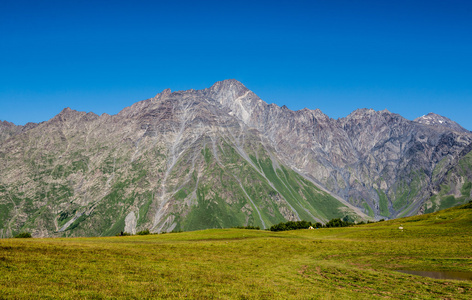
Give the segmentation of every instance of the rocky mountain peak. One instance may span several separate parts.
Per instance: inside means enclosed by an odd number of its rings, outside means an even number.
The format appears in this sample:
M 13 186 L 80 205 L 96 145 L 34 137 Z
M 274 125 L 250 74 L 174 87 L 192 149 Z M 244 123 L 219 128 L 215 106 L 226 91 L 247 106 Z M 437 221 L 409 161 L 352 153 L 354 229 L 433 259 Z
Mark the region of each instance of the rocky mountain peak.
M 303 109 L 297 111 L 294 113 L 308 115 L 312 116 L 317 119 L 325 120 L 329 120 L 330 118 L 319 109 L 312 110 L 307 108 L 303 108 Z M 289 108 L 284 105 L 282 108 L 286 109 L 287 111 L 291 111 Z
M 0 121 L 0 142 L 1 142 L 9 138 L 26 131 L 36 127 L 39 124 L 35 123 L 29 122 L 27 124 L 23 125 L 15 125 L 14 123 L 6 121 Z
M 166 88 L 168 89 L 164 89 L 161 93 L 159 93 L 153 98 L 159 98 L 166 97 L 170 95 L 172 93 L 170 88 Z
M 224 90 L 236 90 L 234 91 L 248 90 L 241 82 L 235 79 L 226 79 L 226 80 L 215 82 L 210 89 L 211 90 L 215 91 Z
M 54 117 L 58 117 L 67 118 L 67 117 L 72 115 L 77 112 L 77 111 L 70 108 L 71 107 L 67 107 L 65 108 L 57 115 Z
M 267 104 L 251 91 L 245 87 L 242 83 L 234 79 L 229 79 L 222 81 L 216 82 L 213 86 L 208 89 L 204 90 L 204 93 L 211 98 L 215 100 L 225 107 L 230 109 L 231 113 L 246 124 L 250 125 L 252 123 L 251 119 L 255 112 L 261 108 L 267 106 Z
M 66 107 L 58 114 L 48 121 L 46 122 L 48 123 L 55 124 L 58 126 L 63 126 L 60 124 L 64 123 L 75 122 L 85 122 L 92 121 L 100 117 L 96 114 L 92 112 L 88 112 L 74 110 L 69 107 Z M 39 124 L 32 124 L 34 125 L 24 126 L 27 128 L 33 128 L 37 126 Z
M 373 115 L 376 111 L 372 109 L 364 108 L 359 108 L 361 109 L 357 109 L 350 113 L 346 118 L 355 118 L 364 117 L 369 115 Z
M 0 121 L 0 130 L 6 128 L 16 127 L 17 125 L 14 124 L 14 123 L 6 121 L 5 119 L 4 121 Z
M 2 121 L 0 121 L 0 124 L 3 125 L 10 124 L 14 124 L 5 120 Z
M 21 130 L 21 126 L 18 126 L 13 123 L 6 121 L 0 121 L 0 142 L 6 139 L 15 134 Z
M 238 98 L 247 93 L 252 92 L 248 89 L 240 82 L 234 79 L 230 79 L 217 82 L 211 87 L 207 90 L 211 96 L 224 105 L 224 102 L 233 101 Z
M 378 111 L 375 110 L 370 108 L 363 108 L 353 111 L 346 117 L 342 119 L 363 119 L 375 117 L 387 118 L 394 117 L 399 117 L 403 118 L 401 116 L 395 113 L 393 113 L 386 109 Z
M 455 131 L 468 133 L 469 131 L 464 128 L 457 123 L 453 121 L 446 117 L 431 112 L 426 115 L 424 115 L 415 119 L 414 122 L 415 122 L 427 125 L 446 127 Z

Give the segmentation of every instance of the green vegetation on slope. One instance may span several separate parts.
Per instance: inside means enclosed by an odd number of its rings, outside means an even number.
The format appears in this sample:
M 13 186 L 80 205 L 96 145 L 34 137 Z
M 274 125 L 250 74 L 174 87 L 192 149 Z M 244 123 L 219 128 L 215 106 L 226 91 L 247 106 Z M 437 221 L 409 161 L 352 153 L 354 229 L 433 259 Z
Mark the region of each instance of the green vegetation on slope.
M 177 206 L 181 205 L 186 202 L 189 198 L 196 197 L 186 216 L 178 221 L 175 230 L 195 230 L 211 228 L 228 228 L 238 226 L 253 226 L 264 227 L 261 218 L 267 223 L 284 220 L 277 207 L 273 207 L 274 215 L 267 214 L 266 206 L 275 205 L 268 199 L 273 190 L 260 174 L 237 153 L 235 149 L 225 142 L 221 149 L 224 154 L 219 157 L 222 163 L 218 163 L 207 146 L 202 150 L 201 167 L 205 172 L 193 172 L 189 181 L 173 194 L 174 200 Z M 172 176 L 177 179 L 183 177 L 176 169 Z M 257 208 L 261 214 L 260 218 L 257 212 Z M 186 169 L 182 174 L 189 173 Z M 195 190 L 195 196 L 191 191 Z M 181 167 L 186 166 L 182 163 Z
M 274 224 L 300 218 L 315 222 L 319 220 L 326 221 L 333 218 L 342 218 L 351 213 L 346 207 L 333 197 L 319 189 L 313 184 L 295 172 L 282 166 L 274 167 L 272 160 L 266 149 L 260 148 L 256 151 L 252 149 L 247 149 L 253 164 L 245 160 L 233 146 L 226 142 L 222 142 L 217 148 L 217 153 L 202 140 L 203 148 L 196 160 L 193 156 L 193 152 L 188 152 L 180 157 L 173 170 L 170 177 L 176 184 L 172 200 L 176 208 L 185 211 L 184 217 L 173 219 L 176 225 L 174 230 L 197 230 L 211 228 L 227 228 L 241 226 L 256 226 L 262 228 L 267 228 Z M 187 161 L 192 161 L 195 165 L 194 170 L 189 170 Z
M 417 196 L 421 189 L 425 188 L 425 184 L 424 182 L 426 175 L 421 171 L 414 171 L 416 172 L 411 172 L 406 180 L 400 180 L 395 189 L 394 199 L 392 205 L 394 210 L 399 211 L 406 208 L 415 198 Z
M 428 213 L 466 203 L 472 199 L 471 191 L 472 187 L 472 152 L 470 152 L 460 160 L 455 168 L 449 171 L 445 179 L 440 186 L 439 192 L 435 195 L 434 195 L 424 204 L 425 212 Z
M 99 147 L 84 151 L 69 152 L 62 149 L 61 155 L 44 155 L 37 149 L 30 149 L 24 156 L 29 169 L 24 182 L 0 190 L 0 236 L 12 236 L 22 231 L 28 231 L 36 235 L 46 233 L 51 236 L 112 236 L 124 230 L 126 216 L 133 212 L 137 219 L 137 229 L 190 231 L 211 228 L 228 228 L 238 226 L 253 226 L 264 228 L 283 222 L 302 219 L 314 222 L 347 217 L 358 219 L 354 212 L 296 172 L 280 164 L 254 136 L 247 136 L 243 145 L 236 145 L 230 140 L 222 139 L 216 142 L 204 135 L 195 145 L 178 154 L 170 170 L 165 169 L 170 158 L 162 155 L 157 146 L 143 142 L 142 148 L 127 153 L 127 148 Z M 164 191 L 166 195 L 165 213 L 156 225 L 154 221 Z M 76 145 L 80 150 L 80 138 Z M 61 230 L 66 224 L 70 224 L 65 230 Z M 246 153 L 252 161 L 247 161 Z
M 383 190 L 379 189 L 376 190 L 379 197 L 379 205 L 380 215 L 383 216 L 388 217 L 390 214 L 388 207 L 388 200 L 386 195 Z
M 362 203 L 362 204 L 368 216 L 373 217 L 375 216 L 374 213 L 373 209 L 370 206 L 364 199 Z
M 192 230 L 197 230 L 211 228 L 221 228 L 238 226 L 244 224 L 245 216 L 241 209 L 246 203 L 245 201 L 241 201 L 232 205 L 227 205 L 224 200 L 216 193 L 212 196 L 211 200 L 205 198 L 208 192 L 208 187 L 198 187 L 197 194 L 198 204 L 190 213 L 187 217 L 186 223 L 186 227 Z
M 260 165 L 265 175 L 282 195 L 298 213 L 301 219 L 315 221 L 313 216 L 326 220 L 338 217 L 343 217 L 341 208 L 345 206 L 333 197 L 322 191 L 298 174 L 291 170 L 286 169 L 283 165 L 275 169 L 269 156 L 264 159 L 256 160 L 255 156 L 250 158 L 259 165 Z
M 0 298 L 34 298 L 40 295 L 45 298 L 187 298 L 198 299 L 212 297 L 222 299 L 303 299 L 307 298 L 374 299 L 469 299 L 472 292 L 472 282 L 432 279 L 395 272 L 399 269 L 472 271 L 472 263 L 469 247 L 472 243 L 472 206 L 468 205 L 431 214 L 352 227 L 278 232 L 236 229 L 218 229 L 170 234 L 99 238 L 39 239 L 0 239 Z

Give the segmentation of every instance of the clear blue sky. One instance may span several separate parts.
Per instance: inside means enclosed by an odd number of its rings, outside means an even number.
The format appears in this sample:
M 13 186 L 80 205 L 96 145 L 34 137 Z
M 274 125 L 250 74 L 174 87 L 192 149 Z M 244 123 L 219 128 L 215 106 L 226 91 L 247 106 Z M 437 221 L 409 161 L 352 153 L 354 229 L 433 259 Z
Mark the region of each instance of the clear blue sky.
M 176 90 L 205 88 L 220 80 L 234 78 L 239 80 L 268 103 L 284 104 L 294 110 L 319 108 L 331 118 L 343 117 L 358 108 L 386 109 L 412 119 L 432 111 L 450 118 L 472 131 L 472 1 L 340 1 L 336 0 L 308 1 L 67 1 L 10 1 L 0 2 L 0 119 L 20 124 L 49 120 L 66 106 L 78 110 L 113 114 L 137 101 L 149 98 L 166 88 Z

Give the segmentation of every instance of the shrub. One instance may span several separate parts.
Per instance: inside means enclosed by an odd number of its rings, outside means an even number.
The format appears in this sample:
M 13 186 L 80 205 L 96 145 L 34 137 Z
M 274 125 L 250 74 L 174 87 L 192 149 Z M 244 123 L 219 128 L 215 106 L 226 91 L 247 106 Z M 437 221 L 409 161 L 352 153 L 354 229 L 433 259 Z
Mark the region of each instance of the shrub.
M 461 207 L 461 209 L 471 209 L 472 207 L 472 200 L 470 201 L 466 204 Z
M 15 238 L 32 238 L 32 235 L 28 232 L 23 232 L 15 236 Z
M 241 229 L 247 229 L 256 230 L 260 230 L 260 227 L 256 226 L 236 226 L 238 227 L 234 227 L 232 228 Z
M 332 227 L 346 227 L 352 225 L 352 223 L 345 221 L 342 220 L 338 218 L 337 219 L 333 219 L 329 221 L 329 222 L 325 224 L 325 227 L 329 228 Z
M 149 229 L 145 229 L 145 230 L 140 231 L 135 234 L 139 235 L 149 235 L 150 233 Z
M 312 222 L 301 220 L 303 221 L 289 221 L 285 223 L 281 223 L 271 226 L 270 229 L 272 231 L 281 231 L 292 230 L 303 229 L 307 229 L 311 226 L 315 228 L 321 228 L 324 226 L 320 223 L 310 223 Z
M 129 236 L 133 234 L 129 234 L 131 233 L 121 231 L 122 232 L 115 235 L 118 236 Z

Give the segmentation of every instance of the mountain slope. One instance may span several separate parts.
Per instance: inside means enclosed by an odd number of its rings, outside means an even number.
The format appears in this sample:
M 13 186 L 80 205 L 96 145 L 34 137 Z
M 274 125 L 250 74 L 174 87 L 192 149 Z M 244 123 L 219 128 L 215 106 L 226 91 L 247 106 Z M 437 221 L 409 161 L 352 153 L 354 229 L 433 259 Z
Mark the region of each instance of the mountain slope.
M 11 236 L 23 230 L 32 231 L 35 236 L 67 235 L 113 235 L 123 231 L 134 232 L 147 228 L 155 232 L 177 230 L 190 230 L 251 225 L 265 228 L 282 221 L 303 219 L 323 222 L 336 217 L 359 219 L 362 213 L 352 206 L 333 197 L 280 161 L 272 148 L 265 143 L 259 132 L 249 128 L 232 115 L 230 111 L 211 98 L 209 90 L 173 92 L 166 90 L 155 97 L 135 104 L 114 116 L 77 112 L 67 108 L 54 118 L 2 143 L 0 149 L 0 165 L 5 174 L 0 181 L 0 236 Z
M 299 170 L 335 194 L 340 196 L 354 205 L 379 218 L 412 215 L 419 212 L 423 201 L 428 200 L 436 183 L 433 173 L 439 163 L 450 165 L 472 141 L 471 132 L 452 129 L 448 126 L 437 126 L 416 121 L 410 121 L 388 111 L 374 111 L 370 109 L 356 110 L 347 117 L 336 120 L 331 119 L 318 110 L 304 109 L 296 112 L 273 104 L 268 105 L 238 82 L 230 80 L 216 83 L 213 88 L 217 100 L 229 108 L 241 120 L 263 133 L 282 160 L 293 168 Z M 444 170 L 435 175 L 442 175 Z
M 465 200 L 451 201 L 445 198 L 429 199 L 452 177 L 458 189 L 467 188 L 466 177 L 458 168 L 467 157 L 472 140 L 472 133 L 415 121 L 410 121 L 388 111 L 356 110 L 348 116 L 337 120 L 331 119 L 319 110 L 292 111 L 288 108 L 266 103 L 237 80 L 224 80 L 207 89 L 171 92 L 166 90 L 152 98 L 138 102 L 113 116 L 79 112 L 67 108 L 49 121 L 20 129 L 12 126 L 7 137 L 0 141 L 0 237 L 11 236 L 23 230 L 32 231 L 35 236 L 113 235 L 125 230 L 132 233 L 147 228 L 154 232 L 253 225 L 265 228 L 278 222 L 301 219 L 324 222 L 332 218 L 346 218 L 351 220 L 393 218 L 442 208 Z
M 471 144 L 463 150 L 461 154 L 456 158 L 454 163 L 450 163 L 448 164 L 441 162 L 437 165 L 435 174 L 443 174 L 442 176 L 438 176 L 433 190 L 432 197 L 423 204 L 422 211 L 426 213 L 432 212 L 457 205 L 466 203 L 472 200 L 472 144 Z M 440 172 L 441 169 L 446 171 L 444 172 Z

